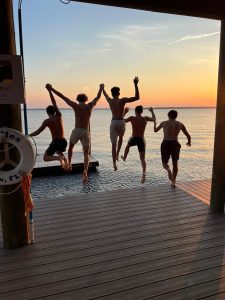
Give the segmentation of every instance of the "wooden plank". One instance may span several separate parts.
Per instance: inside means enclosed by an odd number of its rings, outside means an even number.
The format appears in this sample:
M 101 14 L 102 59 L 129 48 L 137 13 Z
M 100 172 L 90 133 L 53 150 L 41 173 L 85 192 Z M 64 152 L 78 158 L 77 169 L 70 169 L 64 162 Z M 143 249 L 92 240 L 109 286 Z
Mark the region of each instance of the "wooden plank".
M 206 295 L 194 287 L 207 284 L 223 278 L 224 261 L 225 223 L 224 215 L 211 213 L 207 206 L 191 195 L 180 189 L 171 189 L 169 185 L 160 185 L 160 187 L 146 187 L 115 191 L 111 191 L 51 200 L 43 199 L 38 202 L 34 211 L 36 242 L 30 246 L 11 251 L 0 249 L 0 299 L 27 299 L 48 297 L 50 299 L 91 299 L 95 298 L 112 299 L 144 299 L 150 297 L 160 297 L 166 295 L 174 295 L 178 300 L 183 291 L 190 290 L 190 294 Z M 207 296 L 212 295 L 213 289 L 209 289 Z M 198 186 L 201 182 L 192 184 Z

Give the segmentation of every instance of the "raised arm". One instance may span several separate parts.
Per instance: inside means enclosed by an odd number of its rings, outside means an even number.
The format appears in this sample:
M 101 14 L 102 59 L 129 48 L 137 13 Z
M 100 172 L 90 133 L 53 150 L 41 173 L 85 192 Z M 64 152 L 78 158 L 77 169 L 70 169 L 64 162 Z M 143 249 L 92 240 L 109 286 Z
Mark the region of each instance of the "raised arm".
M 181 129 L 183 133 L 184 133 L 187 138 L 188 142 L 186 144 L 187 146 L 191 146 L 191 137 L 186 128 L 183 124 L 182 125 Z
M 29 134 L 29 136 L 36 136 L 40 134 L 47 126 L 45 120 L 40 127 L 35 131 Z
M 97 103 L 101 96 L 102 92 L 104 88 L 104 84 L 100 84 L 99 86 L 99 90 L 97 94 L 96 98 L 93 99 L 90 103 L 90 104 L 93 108 Z
M 103 95 L 104 95 L 107 102 L 109 103 L 111 99 L 108 95 L 106 91 L 105 90 L 104 88 L 103 90 Z
M 49 87 L 50 91 L 52 92 L 66 102 L 69 106 L 73 107 L 79 105 L 77 104 L 76 103 L 72 101 L 61 93 L 55 89 L 50 85 L 52 87 Z
M 122 100 L 126 103 L 133 102 L 139 100 L 140 98 L 139 90 L 138 85 L 139 80 L 137 76 L 133 79 L 135 90 L 135 95 L 134 97 L 126 98 L 122 98 Z
M 54 106 L 56 113 L 56 114 L 61 115 L 61 112 L 60 112 L 56 102 L 53 94 L 51 90 L 52 86 L 50 84 L 46 84 L 46 86 L 45 86 L 49 93 L 52 104 Z
M 156 122 L 154 121 L 156 121 L 156 117 L 154 111 L 152 107 L 151 106 L 148 110 L 151 112 L 152 116 L 150 119 L 150 121 Z

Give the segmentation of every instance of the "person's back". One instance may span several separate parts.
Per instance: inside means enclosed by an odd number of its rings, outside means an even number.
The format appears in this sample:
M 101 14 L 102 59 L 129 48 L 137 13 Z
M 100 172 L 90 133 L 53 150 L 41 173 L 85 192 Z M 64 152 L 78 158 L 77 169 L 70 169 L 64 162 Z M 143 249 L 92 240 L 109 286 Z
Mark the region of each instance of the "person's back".
M 122 99 L 117 98 L 113 98 L 108 101 L 112 114 L 112 119 L 115 120 L 123 120 L 124 118 L 124 109 L 126 102 Z
M 178 121 L 171 119 L 167 121 L 164 121 L 163 124 L 163 128 L 164 136 L 164 140 L 178 140 L 178 136 L 182 128 L 182 123 L 181 123 Z
M 144 137 L 144 134 L 147 123 L 146 117 L 142 117 L 139 113 L 139 115 L 134 116 L 136 117 L 131 117 L 132 131 L 132 136 L 137 137 Z
M 91 114 L 93 108 L 91 105 L 80 102 L 78 105 L 73 108 L 74 109 L 75 117 L 75 128 L 77 128 L 88 129 L 89 127 L 90 120 Z
M 57 114 L 50 116 L 49 118 L 45 120 L 46 124 L 46 125 L 49 129 L 51 133 L 53 141 L 55 139 L 59 139 L 64 138 L 64 132 L 63 123 L 61 115 Z

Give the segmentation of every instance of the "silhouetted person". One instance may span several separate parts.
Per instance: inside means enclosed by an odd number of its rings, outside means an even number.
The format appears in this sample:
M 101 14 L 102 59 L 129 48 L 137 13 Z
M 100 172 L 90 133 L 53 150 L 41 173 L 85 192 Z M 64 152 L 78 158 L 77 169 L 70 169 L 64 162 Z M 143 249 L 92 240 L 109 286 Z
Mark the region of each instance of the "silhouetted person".
M 157 127 L 155 121 L 154 124 L 154 132 L 158 132 L 161 129 L 163 129 L 164 137 L 161 146 L 161 155 L 162 163 L 163 167 L 167 170 L 168 174 L 168 177 L 171 182 L 171 187 L 175 187 L 176 183 L 176 179 L 178 171 L 178 163 L 180 151 L 181 146 L 178 141 L 178 136 L 181 130 L 184 133 L 187 138 L 188 142 L 186 144 L 187 146 L 191 146 L 191 137 L 185 127 L 182 123 L 176 120 L 178 114 L 176 110 L 171 110 L 168 112 L 168 116 L 169 120 L 159 123 L 161 124 Z M 173 165 L 172 172 L 169 165 L 168 163 L 171 156 L 172 160 L 172 167 Z
M 120 88 L 118 87 L 113 87 L 111 90 L 112 98 L 109 97 L 105 90 L 103 90 L 103 93 L 106 99 L 109 104 L 112 114 L 112 119 L 110 127 L 110 137 L 112 145 L 112 153 L 113 165 L 115 172 L 117 169 L 116 161 L 119 159 L 119 154 L 122 144 L 125 131 L 124 110 L 126 102 L 127 103 L 133 102 L 139 100 L 139 93 L 138 84 L 139 80 L 136 76 L 133 81 L 134 82 L 135 90 L 135 95 L 136 96 L 128 98 L 126 97 L 119 99 L 120 93 Z
M 121 156 L 122 160 L 125 161 L 129 152 L 131 146 L 137 146 L 139 152 L 141 164 L 142 166 L 142 174 L 141 183 L 144 183 L 146 180 L 146 167 L 145 154 L 145 150 L 146 144 L 144 136 L 146 126 L 148 121 L 155 121 L 155 116 L 152 108 L 149 108 L 149 110 L 152 114 L 152 117 L 146 116 L 142 116 L 143 110 L 143 106 L 140 105 L 135 108 L 135 116 L 131 116 L 125 119 L 125 122 L 131 122 L 132 128 L 132 135 L 129 139 L 126 147 L 123 156 Z
M 74 110 L 75 118 L 75 127 L 72 132 L 70 138 L 70 142 L 68 152 L 68 170 L 72 170 L 71 162 L 73 151 L 74 146 L 79 140 L 83 147 L 84 160 L 83 181 L 85 183 L 87 183 L 88 179 L 89 156 L 90 148 L 90 128 L 89 130 L 90 123 L 90 119 L 93 108 L 97 103 L 101 96 L 101 94 L 104 88 L 104 84 L 100 84 L 100 87 L 97 95 L 91 102 L 87 103 L 88 97 L 84 94 L 78 94 L 76 100 L 79 102 L 77 103 L 69 99 L 65 96 L 56 90 L 51 86 L 50 87 L 51 91 L 54 93 L 67 103 Z

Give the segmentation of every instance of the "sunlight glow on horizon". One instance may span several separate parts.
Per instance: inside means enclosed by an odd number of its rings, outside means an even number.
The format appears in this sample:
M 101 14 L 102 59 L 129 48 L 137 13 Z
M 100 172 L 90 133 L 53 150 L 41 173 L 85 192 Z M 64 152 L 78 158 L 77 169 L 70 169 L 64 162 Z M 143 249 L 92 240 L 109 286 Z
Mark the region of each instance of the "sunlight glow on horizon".
M 24 0 L 23 5 L 23 27 L 27 104 L 28 108 L 43 108 L 51 103 L 45 86 L 48 82 L 70 99 L 75 100 L 77 94 L 86 93 L 90 101 L 96 96 L 99 84 L 103 82 L 109 95 L 111 87 L 118 85 L 121 89 L 121 96 L 130 97 L 134 95 L 133 77 L 138 76 L 140 80 L 139 84 L 141 99 L 138 103 L 144 106 L 162 107 L 215 106 L 216 101 L 219 51 L 219 42 L 220 22 L 211 20 L 133 10 L 73 2 L 68 5 L 64 5 L 56 0 L 38 0 Z M 108 108 L 107 104 L 103 96 L 96 107 L 101 108 Z M 69 107 L 60 99 L 56 98 L 59 107 Z M 16 13 L 17 1 L 14 0 L 14 13 Z M 129 107 L 135 107 L 137 103 L 131 103 Z

